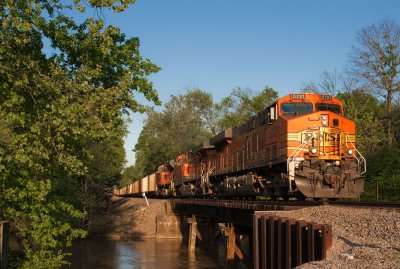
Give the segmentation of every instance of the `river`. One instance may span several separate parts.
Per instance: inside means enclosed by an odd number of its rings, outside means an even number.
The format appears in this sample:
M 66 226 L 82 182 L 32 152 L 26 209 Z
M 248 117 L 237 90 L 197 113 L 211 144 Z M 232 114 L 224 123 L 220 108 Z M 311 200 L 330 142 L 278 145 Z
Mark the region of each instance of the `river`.
M 226 252 L 224 244 L 215 244 L 206 248 L 197 247 L 195 253 L 188 253 L 187 246 L 185 241 L 173 239 L 163 240 L 127 241 L 112 241 L 96 239 L 84 239 L 75 243 L 70 251 L 74 254 L 69 258 L 70 266 L 64 266 L 63 269 L 158 269 L 218 269 L 225 268 L 225 256 Z

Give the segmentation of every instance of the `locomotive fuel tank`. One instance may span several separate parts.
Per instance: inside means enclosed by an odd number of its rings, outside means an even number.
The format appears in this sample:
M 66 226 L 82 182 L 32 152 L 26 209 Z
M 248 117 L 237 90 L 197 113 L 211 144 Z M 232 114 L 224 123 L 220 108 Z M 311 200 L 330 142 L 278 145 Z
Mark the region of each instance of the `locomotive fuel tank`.
M 230 178 L 225 178 L 224 181 L 222 193 L 226 196 L 235 196 L 236 194 L 236 189 L 237 183 L 236 185 L 237 179 L 236 177 L 228 177 Z
M 191 197 L 195 195 L 195 186 L 192 184 L 182 184 L 179 190 L 180 191 L 180 195 L 183 197 Z
M 240 195 L 241 196 L 257 196 L 262 194 L 262 190 L 261 189 L 256 187 L 257 182 L 257 178 L 255 175 L 249 174 L 247 175 L 243 175 L 238 177 L 237 180 L 237 184 L 236 193 Z

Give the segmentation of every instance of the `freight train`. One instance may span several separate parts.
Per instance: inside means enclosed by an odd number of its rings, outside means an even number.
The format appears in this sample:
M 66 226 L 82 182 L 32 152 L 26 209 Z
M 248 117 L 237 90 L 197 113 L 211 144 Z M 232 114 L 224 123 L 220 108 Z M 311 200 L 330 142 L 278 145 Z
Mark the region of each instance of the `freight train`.
M 344 109 L 341 101 L 330 95 L 310 93 L 296 93 L 280 98 L 239 127 L 229 128 L 199 145 L 189 153 L 180 155 L 166 164 L 159 167 L 158 171 L 134 182 L 123 188 L 114 190 L 114 194 L 121 196 L 130 195 L 141 195 L 145 193 L 149 195 L 184 197 L 207 197 L 235 198 L 265 196 L 273 200 L 278 198 L 287 200 L 292 197 L 299 199 L 312 198 L 356 198 L 361 195 L 364 185 L 364 175 L 366 171 L 366 160 L 356 147 L 354 122 L 344 117 Z

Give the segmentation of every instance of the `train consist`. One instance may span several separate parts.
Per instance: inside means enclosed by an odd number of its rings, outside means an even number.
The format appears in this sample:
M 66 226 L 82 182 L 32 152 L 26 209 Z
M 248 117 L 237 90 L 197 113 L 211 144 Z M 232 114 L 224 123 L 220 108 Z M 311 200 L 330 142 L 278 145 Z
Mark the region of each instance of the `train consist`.
M 240 127 L 229 128 L 206 141 L 187 154 L 182 154 L 167 164 L 160 166 L 157 172 L 138 180 L 123 188 L 114 190 L 114 194 L 122 196 L 127 195 L 141 195 L 145 192 L 149 195 L 187 197 L 200 197 L 209 196 L 225 198 L 267 196 L 273 199 L 279 198 L 287 199 L 294 197 L 300 199 L 309 198 L 358 198 L 363 191 L 366 168 L 366 160 L 356 148 L 354 122 L 344 117 L 343 103 L 331 95 L 307 93 L 289 94 L 277 100 Z

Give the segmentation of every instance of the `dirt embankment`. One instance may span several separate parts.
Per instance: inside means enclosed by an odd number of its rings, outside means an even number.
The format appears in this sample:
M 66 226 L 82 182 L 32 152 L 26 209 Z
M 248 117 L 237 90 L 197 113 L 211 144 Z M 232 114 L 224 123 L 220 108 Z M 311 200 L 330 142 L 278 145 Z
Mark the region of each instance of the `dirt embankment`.
M 128 239 L 139 240 L 149 238 L 156 238 L 156 219 L 157 215 L 165 215 L 165 200 L 149 199 L 149 206 L 147 206 L 145 198 L 126 198 L 113 196 L 110 200 L 110 204 L 107 216 L 100 220 L 96 220 L 96 225 L 98 226 L 96 234 L 104 236 L 108 238 L 117 240 L 124 239 Z

